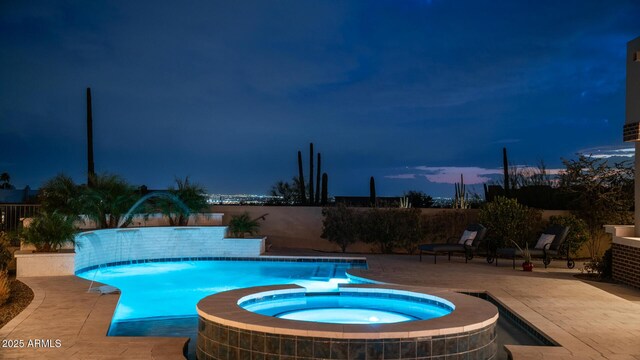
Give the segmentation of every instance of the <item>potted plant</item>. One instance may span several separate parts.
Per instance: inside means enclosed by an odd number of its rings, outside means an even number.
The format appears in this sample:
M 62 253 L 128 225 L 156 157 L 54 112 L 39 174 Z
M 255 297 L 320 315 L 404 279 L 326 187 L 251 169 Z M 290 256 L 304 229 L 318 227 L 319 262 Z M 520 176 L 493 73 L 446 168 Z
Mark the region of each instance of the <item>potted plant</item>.
M 28 227 L 23 232 L 23 239 L 24 243 L 34 245 L 37 252 L 57 252 L 63 246 L 68 243 L 74 244 L 76 229 L 73 223 L 74 221 L 71 216 L 66 216 L 54 211 L 55 212 L 44 212 L 35 217 Z
M 524 261 L 522 264 L 523 270 L 524 271 L 532 272 L 533 268 L 533 264 L 531 261 L 531 256 L 530 252 L 528 248 L 528 243 L 525 243 L 525 248 L 523 249 L 514 241 L 512 241 L 522 254 Z
M 263 220 L 266 214 L 252 220 L 248 212 L 244 212 L 243 214 L 232 216 L 232 217 L 229 223 L 229 230 L 233 237 L 240 238 L 244 238 L 245 233 L 249 233 L 251 235 L 257 234 L 260 226 L 258 220 L 262 218 Z

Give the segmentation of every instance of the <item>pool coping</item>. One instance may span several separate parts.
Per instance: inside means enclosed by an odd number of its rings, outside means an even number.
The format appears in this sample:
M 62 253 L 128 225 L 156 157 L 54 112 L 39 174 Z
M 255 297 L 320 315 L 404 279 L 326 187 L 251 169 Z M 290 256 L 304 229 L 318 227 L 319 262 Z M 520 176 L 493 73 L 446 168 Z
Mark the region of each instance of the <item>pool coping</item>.
M 298 257 L 294 256 L 270 256 L 248 257 L 237 257 L 220 256 L 216 257 L 187 257 L 165 258 L 139 259 L 128 260 L 112 262 L 88 266 L 74 271 L 74 276 L 88 271 L 110 267 L 126 265 L 152 263 L 173 262 L 202 261 L 239 261 L 262 262 L 285 262 L 308 263 L 346 263 L 358 265 L 363 265 L 367 266 L 367 262 L 366 257 L 324 257 L 302 256 Z M 362 281 L 368 281 L 366 278 Z
M 440 297 L 454 304 L 457 309 L 448 315 L 433 319 L 387 324 L 347 324 L 313 323 L 288 320 L 254 313 L 239 306 L 237 300 L 256 293 L 283 290 L 291 290 L 295 292 L 307 291 L 302 287 L 294 285 L 262 286 L 232 290 L 208 296 L 197 303 L 197 314 L 202 318 L 220 324 L 248 330 L 298 336 L 339 338 L 344 339 L 385 339 L 409 337 L 424 337 L 448 335 L 478 330 L 496 323 L 499 315 L 497 307 L 487 301 L 441 288 L 375 284 L 345 284 L 341 287 L 374 289 L 378 288 L 401 292 L 415 292 Z

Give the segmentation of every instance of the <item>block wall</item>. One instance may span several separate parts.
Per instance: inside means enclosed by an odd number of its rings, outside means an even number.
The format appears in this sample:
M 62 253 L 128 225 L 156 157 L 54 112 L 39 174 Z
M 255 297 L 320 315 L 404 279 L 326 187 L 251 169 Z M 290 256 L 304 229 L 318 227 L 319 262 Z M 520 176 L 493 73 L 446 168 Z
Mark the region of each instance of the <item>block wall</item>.
M 613 280 L 638 288 L 640 288 L 640 247 L 634 247 L 613 242 L 612 247 L 613 269 Z

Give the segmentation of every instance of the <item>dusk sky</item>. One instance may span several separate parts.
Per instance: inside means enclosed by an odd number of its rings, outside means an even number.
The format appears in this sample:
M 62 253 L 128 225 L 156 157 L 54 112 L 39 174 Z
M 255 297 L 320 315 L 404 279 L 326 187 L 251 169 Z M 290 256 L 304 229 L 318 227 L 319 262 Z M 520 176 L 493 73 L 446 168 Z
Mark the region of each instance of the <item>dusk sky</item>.
M 446 1 L 442 0 L 342 1 L 38 1 L 0 0 L 0 172 L 9 172 L 14 186 L 38 188 L 45 180 L 63 171 L 80 183 L 86 182 L 85 88 L 92 88 L 96 172 L 119 174 L 133 184 L 157 189 L 171 186 L 174 178 L 188 176 L 212 193 L 245 193 L 266 194 L 274 183 L 297 175 L 297 150 L 303 150 L 305 173 L 308 177 L 308 142 L 321 152 L 323 169 L 329 175 L 329 195 L 368 195 L 370 176 L 375 176 L 378 196 L 393 196 L 417 189 L 435 196 L 451 196 L 462 172 L 468 184 L 481 183 L 502 172 L 502 147 L 508 148 L 511 163 L 532 166 L 543 159 L 549 168 L 562 168 L 561 158 L 575 158 L 577 152 L 604 156 L 630 146 L 623 143 L 626 43 L 640 35 L 640 1 Z

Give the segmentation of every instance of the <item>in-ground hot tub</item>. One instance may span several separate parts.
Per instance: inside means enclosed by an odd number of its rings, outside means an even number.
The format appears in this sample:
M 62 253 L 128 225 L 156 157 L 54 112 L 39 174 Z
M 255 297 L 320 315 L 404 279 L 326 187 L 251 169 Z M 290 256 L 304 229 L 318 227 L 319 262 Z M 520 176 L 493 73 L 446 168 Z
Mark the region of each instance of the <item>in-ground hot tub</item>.
M 340 291 L 322 292 L 309 292 L 304 289 L 293 291 L 289 289 L 260 292 L 246 296 L 238 300 L 238 305 L 245 309 L 259 314 L 283 319 L 314 322 L 344 324 L 379 324 L 431 319 L 447 315 L 456 308 L 451 302 L 436 296 L 405 291 L 382 289 L 372 289 L 357 287 L 341 287 Z
M 303 288 L 293 285 L 246 288 L 216 294 L 203 299 L 198 304 L 199 325 L 196 351 L 198 359 L 258 358 L 273 359 L 288 359 L 292 357 L 310 359 L 434 359 L 452 355 L 470 359 L 494 359 L 496 354 L 495 328 L 499 312 L 494 305 L 477 298 L 441 289 L 383 285 L 344 285 L 335 293 L 309 293 Z

